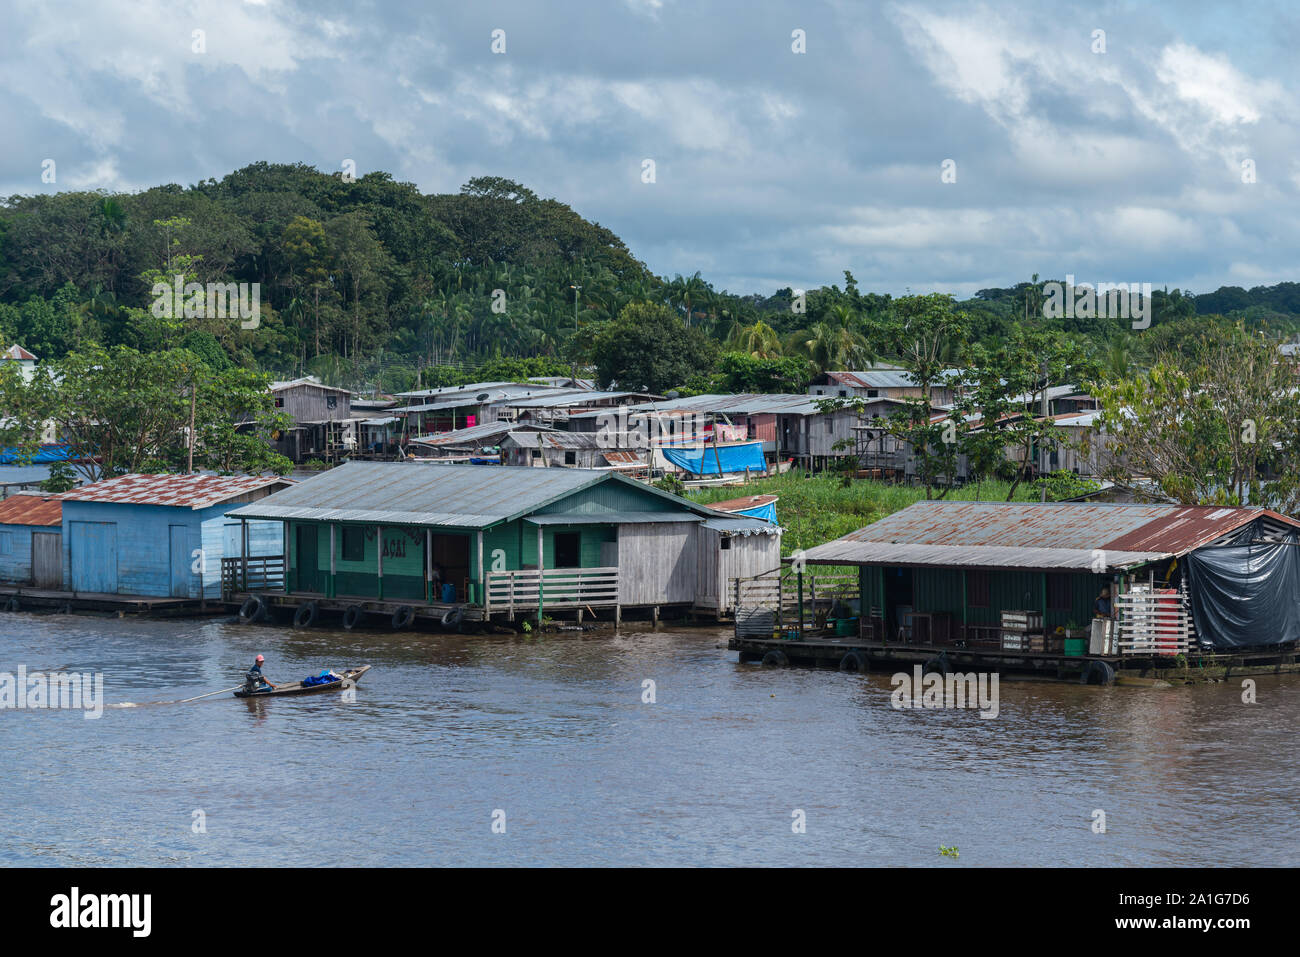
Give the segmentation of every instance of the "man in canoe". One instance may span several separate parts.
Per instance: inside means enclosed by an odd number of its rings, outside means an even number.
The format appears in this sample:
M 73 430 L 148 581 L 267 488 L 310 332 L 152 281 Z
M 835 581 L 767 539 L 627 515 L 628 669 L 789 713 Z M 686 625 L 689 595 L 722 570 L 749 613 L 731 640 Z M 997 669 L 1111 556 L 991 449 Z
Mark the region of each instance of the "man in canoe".
M 262 666 L 265 660 L 263 655 L 257 654 L 254 666 L 247 671 L 244 690 L 250 692 L 270 690 L 275 690 L 276 686 L 264 677 L 262 670 Z

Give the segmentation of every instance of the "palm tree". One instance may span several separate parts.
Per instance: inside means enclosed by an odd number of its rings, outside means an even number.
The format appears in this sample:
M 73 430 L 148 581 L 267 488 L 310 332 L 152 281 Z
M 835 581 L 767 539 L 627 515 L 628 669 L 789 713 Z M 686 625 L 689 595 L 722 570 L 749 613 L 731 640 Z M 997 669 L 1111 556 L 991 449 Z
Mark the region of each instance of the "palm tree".
M 1121 382 L 1128 379 L 1133 362 L 1133 356 L 1130 337 L 1126 335 L 1121 335 L 1113 338 L 1108 344 L 1104 359 L 1104 367 L 1108 376 L 1114 381 Z
M 869 342 L 857 329 L 859 318 L 856 310 L 845 304 L 836 304 L 827 311 L 825 318 L 808 328 L 791 334 L 787 342 L 788 351 L 806 357 L 818 374 L 835 370 L 849 370 L 867 367 L 874 363 L 877 357 Z
M 668 284 L 668 293 L 670 302 L 683 311 L 685 322 L 689 326 L 696 306 L 704 299 L 708 291 L 708 285 L 702 278 L 698 269 L 692 276 L 685 278 L 679 274 Z
M 727 347 L 747 354 L 754 358 L 779 358 L 784 352 L 778 333 L 770 326 L 759 319 L 749 325 L 734 323 L 726 343 Z

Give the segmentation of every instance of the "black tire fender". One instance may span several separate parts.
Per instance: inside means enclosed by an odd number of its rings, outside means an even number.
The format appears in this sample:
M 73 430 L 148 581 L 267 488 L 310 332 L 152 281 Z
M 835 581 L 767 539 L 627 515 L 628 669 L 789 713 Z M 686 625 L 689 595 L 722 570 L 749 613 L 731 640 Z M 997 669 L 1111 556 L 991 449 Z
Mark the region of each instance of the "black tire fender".
M 319 612 L 319 605 L 314 601 L 305 604 L 299 607 L 294 615 L 293 624 L 295 628 L 305 628 L 313 626 L 317 620 Z
M 946 677 L 951 669 L 946 654 L 942 653 L 941 654 L 926 661 L 923 666 L 923 674 L 927 674 L 937 672 Z
M 399 630 L 404 629 L 410 626 L 413 622 L 415 618 L 415 611 L 412 606 L 404 605 L 399 607 L 392 613 L 391 624 L 394 630 Z
M 1082 672 L 1081 680 L 1082 684 L 1108 686 L 1114 684 L 1115 678 L 1114 668 L 1108 662 L 1093 659 Z
M 869 662 L 867 658 L 863 653 L 856 651 L 850 651 L 841 658 L 839 664 L 839 670 L 843 672 L 866 673 L 869 669 Z
M 765 667 L 785 667 L 789 666 L 789 660 L 786 654 L 779 650 L 774 649 L 767 652 L 763 657 L 761 663 Z
M 464 612 L 462 608 L 457 607 L 448 610 L 443 615 L 441 619 L 442 626 L 449 628 L 458 627 L 464 619 Z
M 351 631 L 360 623 L 363 613 L 363 608 L 359 605 L 350 605 L 344 612 L 342 618 L 342 625 L 345 630 Z
M 6 602 L 4 606 L 5 611 L 10 612 L 16 612 L 20 610 L 21 605 L 17 596 L 11 596 Z
M 258 596 L 249 596 L 242 604 L 239 611 L 239 617 L 242 622 L 255 622 L 260 620 L 264 617 L 266 609 L 264 601 Z

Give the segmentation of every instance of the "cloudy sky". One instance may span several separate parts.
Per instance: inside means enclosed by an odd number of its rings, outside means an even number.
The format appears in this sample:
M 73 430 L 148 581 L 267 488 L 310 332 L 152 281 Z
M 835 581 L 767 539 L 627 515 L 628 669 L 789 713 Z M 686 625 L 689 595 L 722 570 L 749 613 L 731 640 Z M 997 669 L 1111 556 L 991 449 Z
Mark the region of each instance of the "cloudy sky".
M 256 161 L 304 162 L 330 172 L 351 158 L 360 173 L 383 169 L 429 193 L 453 191 L 475 174 L 509 176 L 611 228 L 660 276 L 700 270 L 716 287 L 742 293 L 840 282 L 847 267 L 865 290 L 972 292 L 1041 275 L 1205 290 L 1300 279 L 1300 131 L 1295 78 L 1300 19 L 1286 4 L 1165 3 L 691 2 L 684 0 L 414 0 L 404 3 L 309 0 L 0 0 L 0 195 L 72 189 L 134 190 L 165 182 L 191 184 Z M 56 160 L 57 185 L 40 182 L 45 159 Z M 492 52 L 495 30 L 504 31 L 505 53 Z M 654 160 L 654 183 L 642 182 L 645 160 Z M 793 51 L 795 30 L 804 31 L 806 52 Z

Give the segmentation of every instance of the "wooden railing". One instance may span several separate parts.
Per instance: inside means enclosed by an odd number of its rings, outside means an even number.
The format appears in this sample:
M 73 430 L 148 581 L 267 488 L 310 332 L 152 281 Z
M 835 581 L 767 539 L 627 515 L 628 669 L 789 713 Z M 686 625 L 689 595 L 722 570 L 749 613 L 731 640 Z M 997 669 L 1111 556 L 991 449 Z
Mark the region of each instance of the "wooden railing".
M 736 630 L 737 635 L 757 636 L 763 633 L 803 631 L 800 621 L 800 576 L 792 567 L 787 566 L 752 577 L 731 579 L 729 584 L 734 599 Z M 805 569 L 802 578 L 802 608 L 804 624 L 818 626 L 837 600 L 857 600 L 860 596 L 859 580 L 856 573 L 832 572 L 815 572 Z
M 233 557 L 221 559 L 221 588 L 224 599 L 237 592 L 262 591 L 283 591 L 285 583 L 285 563 L 283 555 L 268 556 Z
M 1195 631 L 1186 597 L 1171 589 L 1165 590 L 1137 592 L 1120 595 L 1115 602 L 1118 614 L 1117 649 L 1121 655 L 1173 655 L 1190 652 L 1195 642 Z
M 495 572 L 487 574 L 485 610 L 490 613 L 524 611 L 552 607 L 612 607 L 619 603 L 619 569 L 615 567 L 597 568 L 570 568 Z

